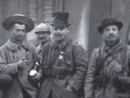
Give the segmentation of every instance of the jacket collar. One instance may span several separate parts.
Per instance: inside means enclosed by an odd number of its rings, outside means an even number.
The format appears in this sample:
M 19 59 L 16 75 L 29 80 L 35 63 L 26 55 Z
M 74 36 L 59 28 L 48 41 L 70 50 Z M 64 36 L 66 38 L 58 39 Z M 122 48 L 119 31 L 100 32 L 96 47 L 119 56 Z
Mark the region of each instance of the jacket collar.
M 118 48 L 123 48 L 124 46 L 121 39 L 119 39 L 119 42 L 112 47 L 109 46 L 104 42 L 102 47 L 105 52 L 111 52 L 113 49 Z
M 21 46 L 27 50 L 29 50 L 29 45 L 24 41 L 20 44 L 22 45 L 19 45 L 13 42 L 9 39 L 6 44 L 7 47 L 12 51 L 17 51 L 19 47 L 20 46 Z

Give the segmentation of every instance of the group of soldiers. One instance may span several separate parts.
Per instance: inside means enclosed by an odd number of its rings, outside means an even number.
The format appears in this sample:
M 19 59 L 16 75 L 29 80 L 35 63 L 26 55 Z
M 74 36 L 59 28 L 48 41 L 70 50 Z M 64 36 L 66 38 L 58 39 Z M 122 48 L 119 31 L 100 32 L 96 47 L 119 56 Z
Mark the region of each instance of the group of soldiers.
M 104 19 L 102 23 L 97 28 L 98 32 L 102 35 L 104 42 L 102 46 L 98 48 L 94 49 L 90 60 L 88 64 L 88 57 L 86 52 L 84 48 L 70 37 L 68 27 L 71 25 L 68 23 L 69 13 L 67 12 L 55 12 L 54 15 L 54 19 L 52 24 L 41 23 L 34 30 L 38 37 L 39 41 L 39 45 L 36 47 L 28 43 L 25 39 L 25 35 L 29 32 L 34 29 L 34 23 L 32 19 L 25 16 L 21 14 L 16 14 L 7 18 L 3 21 L 2 26 L 11 33 L 11 37 L 4 45 L 0 47 L 0 87 L 2 90 L 2 98 L 130 98 L 130 69 L 129 65 L 130 61 L 130 55 L 129 46 L 123 43 L 119 36 L 119 30 L 123 27 L 123 23 L 118 21 L 114 18 L 108 18 Z M 51 33 L 51 38 L 49 37 Z

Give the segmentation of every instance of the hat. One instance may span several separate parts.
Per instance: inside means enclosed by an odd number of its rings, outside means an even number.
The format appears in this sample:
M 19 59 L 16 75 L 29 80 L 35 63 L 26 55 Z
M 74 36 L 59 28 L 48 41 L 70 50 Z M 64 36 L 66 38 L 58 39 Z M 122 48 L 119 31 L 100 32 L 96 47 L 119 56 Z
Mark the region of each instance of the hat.
M 107 18 L 103 20 L 101 25 L 99 26 L 97 30 L 100 32 L 98 33 L 102 33 L 105 27 L 109 25 L 117 25 L 117 26 L 120 31 L 121 27 L 122 29 L 123 23 L 118 21 L 114 18 Z
M 15 23 L 22 23 L 26 25 L 26 31 L 29 32 L 34 28 L 34 23 L 32 19 L 27 17 L 22 14 L 13 14 L 15 15 L 11 16 L 4 20 L 2 24 L 5 29 L 9 31 L 11 27 L 12 24 Z
M 52 24 L 50 25 L 55 26 L 66 27 L 70 25 L 68 22 L 69 14 L 68 12 L 56 12 L 54 13 L 53 14 L 54 20 Z
M 12 84 L 13 80 L 11 76 L 7 74 L 2 74 L 1 72 L 0 77 L 0 89 L 4 89 L 8 87 Z
M 36 27 L 35 32 L 37 34 L 40 32 L 45 33 L 49 33 L 50 35 L 51 31 L 50 33 L 50 28 L 49 24 L 41 23 Z

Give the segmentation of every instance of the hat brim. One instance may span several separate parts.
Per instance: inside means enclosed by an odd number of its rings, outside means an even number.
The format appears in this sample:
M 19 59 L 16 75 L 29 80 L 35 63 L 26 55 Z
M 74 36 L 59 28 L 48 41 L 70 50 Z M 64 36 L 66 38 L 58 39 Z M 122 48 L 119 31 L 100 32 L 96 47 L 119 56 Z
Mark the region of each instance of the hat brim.
M 50 24 L 53 26 L 64 27 L 69 27 L 71 25 L 69 24 Z
M 120 30 L 122 28 L 123 24 L 122 22 L 112 22 L 114 23 L 110 23 L 104 24 L 99 26 L 97 30 L 100 31 L 98 32 L 102 34 L 105 27 L 111 25 L 117 25 L 118 29 Z
M 12 24 L 15 23 L 22 23 L 26 25 L 26 33 L 31 31 L 34 27 L 34 23 L 32 19 L 24 16 L 12 16 L 8 18 L 3 21 L 2 25 L 5 29 L 9 31 L 11 27 Z

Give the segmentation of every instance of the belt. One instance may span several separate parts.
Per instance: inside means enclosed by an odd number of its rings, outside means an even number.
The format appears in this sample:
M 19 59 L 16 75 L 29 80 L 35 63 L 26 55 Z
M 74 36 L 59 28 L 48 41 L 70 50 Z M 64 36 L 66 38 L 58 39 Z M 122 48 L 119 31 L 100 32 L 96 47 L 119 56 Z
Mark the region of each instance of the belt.
M 64 79 L 66 76 L 66 74 L 62 74 L 58 75 L 53 74 L 52 77 L 56 79 Z

